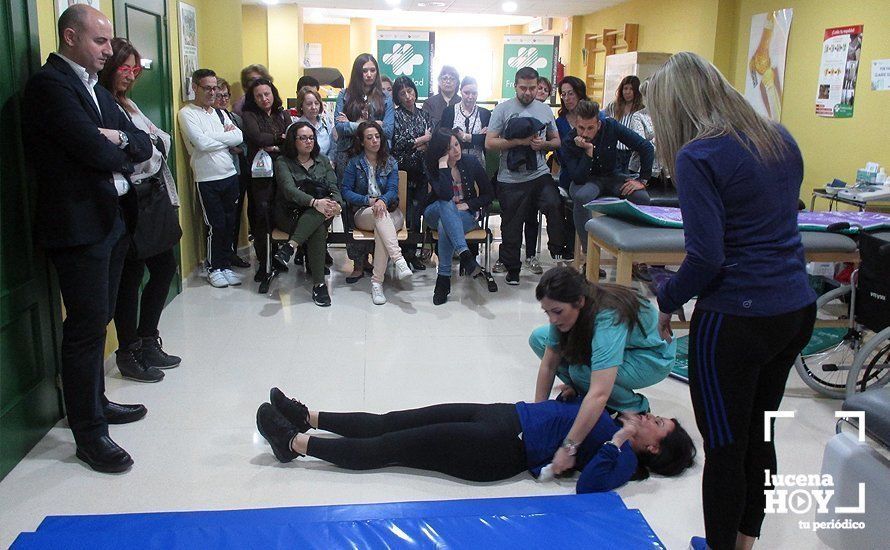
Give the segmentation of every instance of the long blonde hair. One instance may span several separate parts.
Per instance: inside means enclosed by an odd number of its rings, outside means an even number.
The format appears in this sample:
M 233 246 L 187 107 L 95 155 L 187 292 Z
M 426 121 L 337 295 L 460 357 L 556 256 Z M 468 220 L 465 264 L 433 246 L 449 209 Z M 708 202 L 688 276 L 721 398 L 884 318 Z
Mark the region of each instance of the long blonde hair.
M 682 51 L 672 56 L 642 87 L 654 125 L 659 159 L 672 175 L 676 175 L 675 164 L 677 152 L 690 141 L 728 135 L 733 137 L 762 162 L 769 164 L 780 161 L 787 146 L 775 124 L 757 113 L 740 93 L 734 89 L 716 67 L 696 54 Z

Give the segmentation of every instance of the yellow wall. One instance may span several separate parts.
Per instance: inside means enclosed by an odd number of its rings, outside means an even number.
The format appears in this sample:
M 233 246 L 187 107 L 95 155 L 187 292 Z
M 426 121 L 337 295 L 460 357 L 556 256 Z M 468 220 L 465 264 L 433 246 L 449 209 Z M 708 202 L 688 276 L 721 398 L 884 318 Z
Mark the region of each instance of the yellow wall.
M 351 55 L 350 46 L 350 25 L 334 25 L 304 24 L 304 43 L 319 43 L 322 47 L 322 66 L 338 68 L 347 79 L 354 59 Z
M 282 98 L 295 97 L 296 93 L 296 84 L 299 78 L 303 73 L 302 63 L 303 49 L 302 8 L 297 5 L 289 4 L 272 6 L 268 7 L 268 33 L 269 39 L 268 52 L 269 62 L 268 67 L 275 80 L 275 84 Z
M 350 53 L 349 57 L 352 61 L 359 55 L 363 53 L 373 53 L 376 57 L 376 32 L 377 28 L 374 20 L 366 18 L 351 18 L 350 25 L 349 49 Z M 348 83 L 348 72 L 344 74 Z
M 802 196 L 808 204 L 811 190 L 837 178 L 852 183 L 855 178 L 855 170 L 870 160 L 890 166 L 890 148 L 887 137 L 890 126 L 890 92 L 877 92 L 870 89 L 871 60 L 890 58 L 890 40 L 886 37 L 890 24 L 890 5 L 884 0 L 861 0 L 844 4 L 841 10 L 835 2 L 816 2 L 808 0 L 741 0 L 739 4 L 734 84 L 743 90 L 746 76 L 747 54 L 752 15 L 783 8 L 794 8 L 794 13 L 789 38 L 784 79 L 782 122 L 796 139 L 802 151 L 805 163 L 805 178 Z M 863 38 L 853 118 L 847 119 L 828 119 L 815 116 L 815 99 L 824 29 L 864 23 Z
M 243 27 L 242 36 L 242 67 L 254 64 L 261 64 L 268 67 L 269 62 L 268 55 L 269 48 L 268 37 L 268 19 L 266 7 L 258 5 L 242 5 L 242 23 Z
M 604 28 L 622 30 L 626 23 L 639 23 L 638 51 L 675 53 L 681 51 L 692 51 L 710 60 L 714 60 L 718 0 L 632 0 L 613 7 L 573 19 L 571 63 L 572 74 L 585 79 L 581 50 L 584 46 L 584 35 L 589 34 L 601 34 Z M 598 54 L 594 74 L 603 75 L 603 55 Z M 720 40 L 732 41 L 732 36 L 721 36 Z M 589 94 L 596 97 L 599 92 Z
M 38 15 L 38 32 L 40 44 L 40 50 L 41 60 L 45 60 L 49 54 L 55 51 L 57 47 L 56 13 L 55 0 L 36 0 L 37 11 Z M 113 0 L 100 0 L 100 8 L 113 22 Z

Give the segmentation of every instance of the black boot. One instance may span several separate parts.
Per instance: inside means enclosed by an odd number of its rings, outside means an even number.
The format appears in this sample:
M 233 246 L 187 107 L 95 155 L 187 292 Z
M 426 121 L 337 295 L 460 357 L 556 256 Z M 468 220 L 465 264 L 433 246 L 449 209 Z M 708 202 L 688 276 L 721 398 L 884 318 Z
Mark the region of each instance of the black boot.
M 447 302 L 447 298 L 450 293 L 451 285 L 451 280 L 450 276 L 438 275 L 436 281 L 433 297 L 433 301 L 434 305 L 441 305 Z
M 142 363 L 149 367 L 154 367 L 160 369 L 171 369 L 179 366 L 181 362 L 181 358 L 177 356 L 168 354 L 162 349 L 162 339 L 158 336 L 155 337 L 141 337 L 141 346 L 138 355 Z
M 466 250 L 460 253 L 460 270 L 462 275 L 472 278 L 481 273 L 483 268 L 478 263 L 470 250 Z
M 139 360 L 139 349 L 137 344 L 127 349 L 121 349 L 116 352 L 116 364 L 122 377 L 127 379 L 150 383 L 162 381 L 164 377 L 164 373 L 156 368 L 152 367 L 148 367 Z

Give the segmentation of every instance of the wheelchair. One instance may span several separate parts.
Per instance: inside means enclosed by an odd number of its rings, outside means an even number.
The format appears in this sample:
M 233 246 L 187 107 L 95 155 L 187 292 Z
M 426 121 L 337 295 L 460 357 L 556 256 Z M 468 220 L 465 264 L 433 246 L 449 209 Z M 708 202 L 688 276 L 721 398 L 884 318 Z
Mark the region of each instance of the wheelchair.
M 890 381 L 890 277 L 890 231 L 870 234 L 860 231 L 858 238 L 860 261 L 859 268 L 853 271 L 850 282 L 819 297 L 817 319 L 844 319 L 849 321 L 834 340 L 814 351 L 805 350 L 795 361 L 795 368 L 807 386 L 825 396 L 839 399 L 851 396 L 858 391 L 881 387 Z M 828 228 L 832 231 L 849 229 L 849 224 L 836 224 Z

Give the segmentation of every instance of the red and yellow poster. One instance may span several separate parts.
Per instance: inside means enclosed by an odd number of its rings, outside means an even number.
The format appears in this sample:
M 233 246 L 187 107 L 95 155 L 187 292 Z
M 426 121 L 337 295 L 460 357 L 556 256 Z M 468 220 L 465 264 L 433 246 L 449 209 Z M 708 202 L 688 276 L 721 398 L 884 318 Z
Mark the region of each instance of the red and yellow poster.
M 816 114 L 821 117 L 836 118 L 849 118 L 853 116 L 853 108 L 862 41 L 863 25 L 850 26 L 826 29 L 824 37 L 816 102 Z

